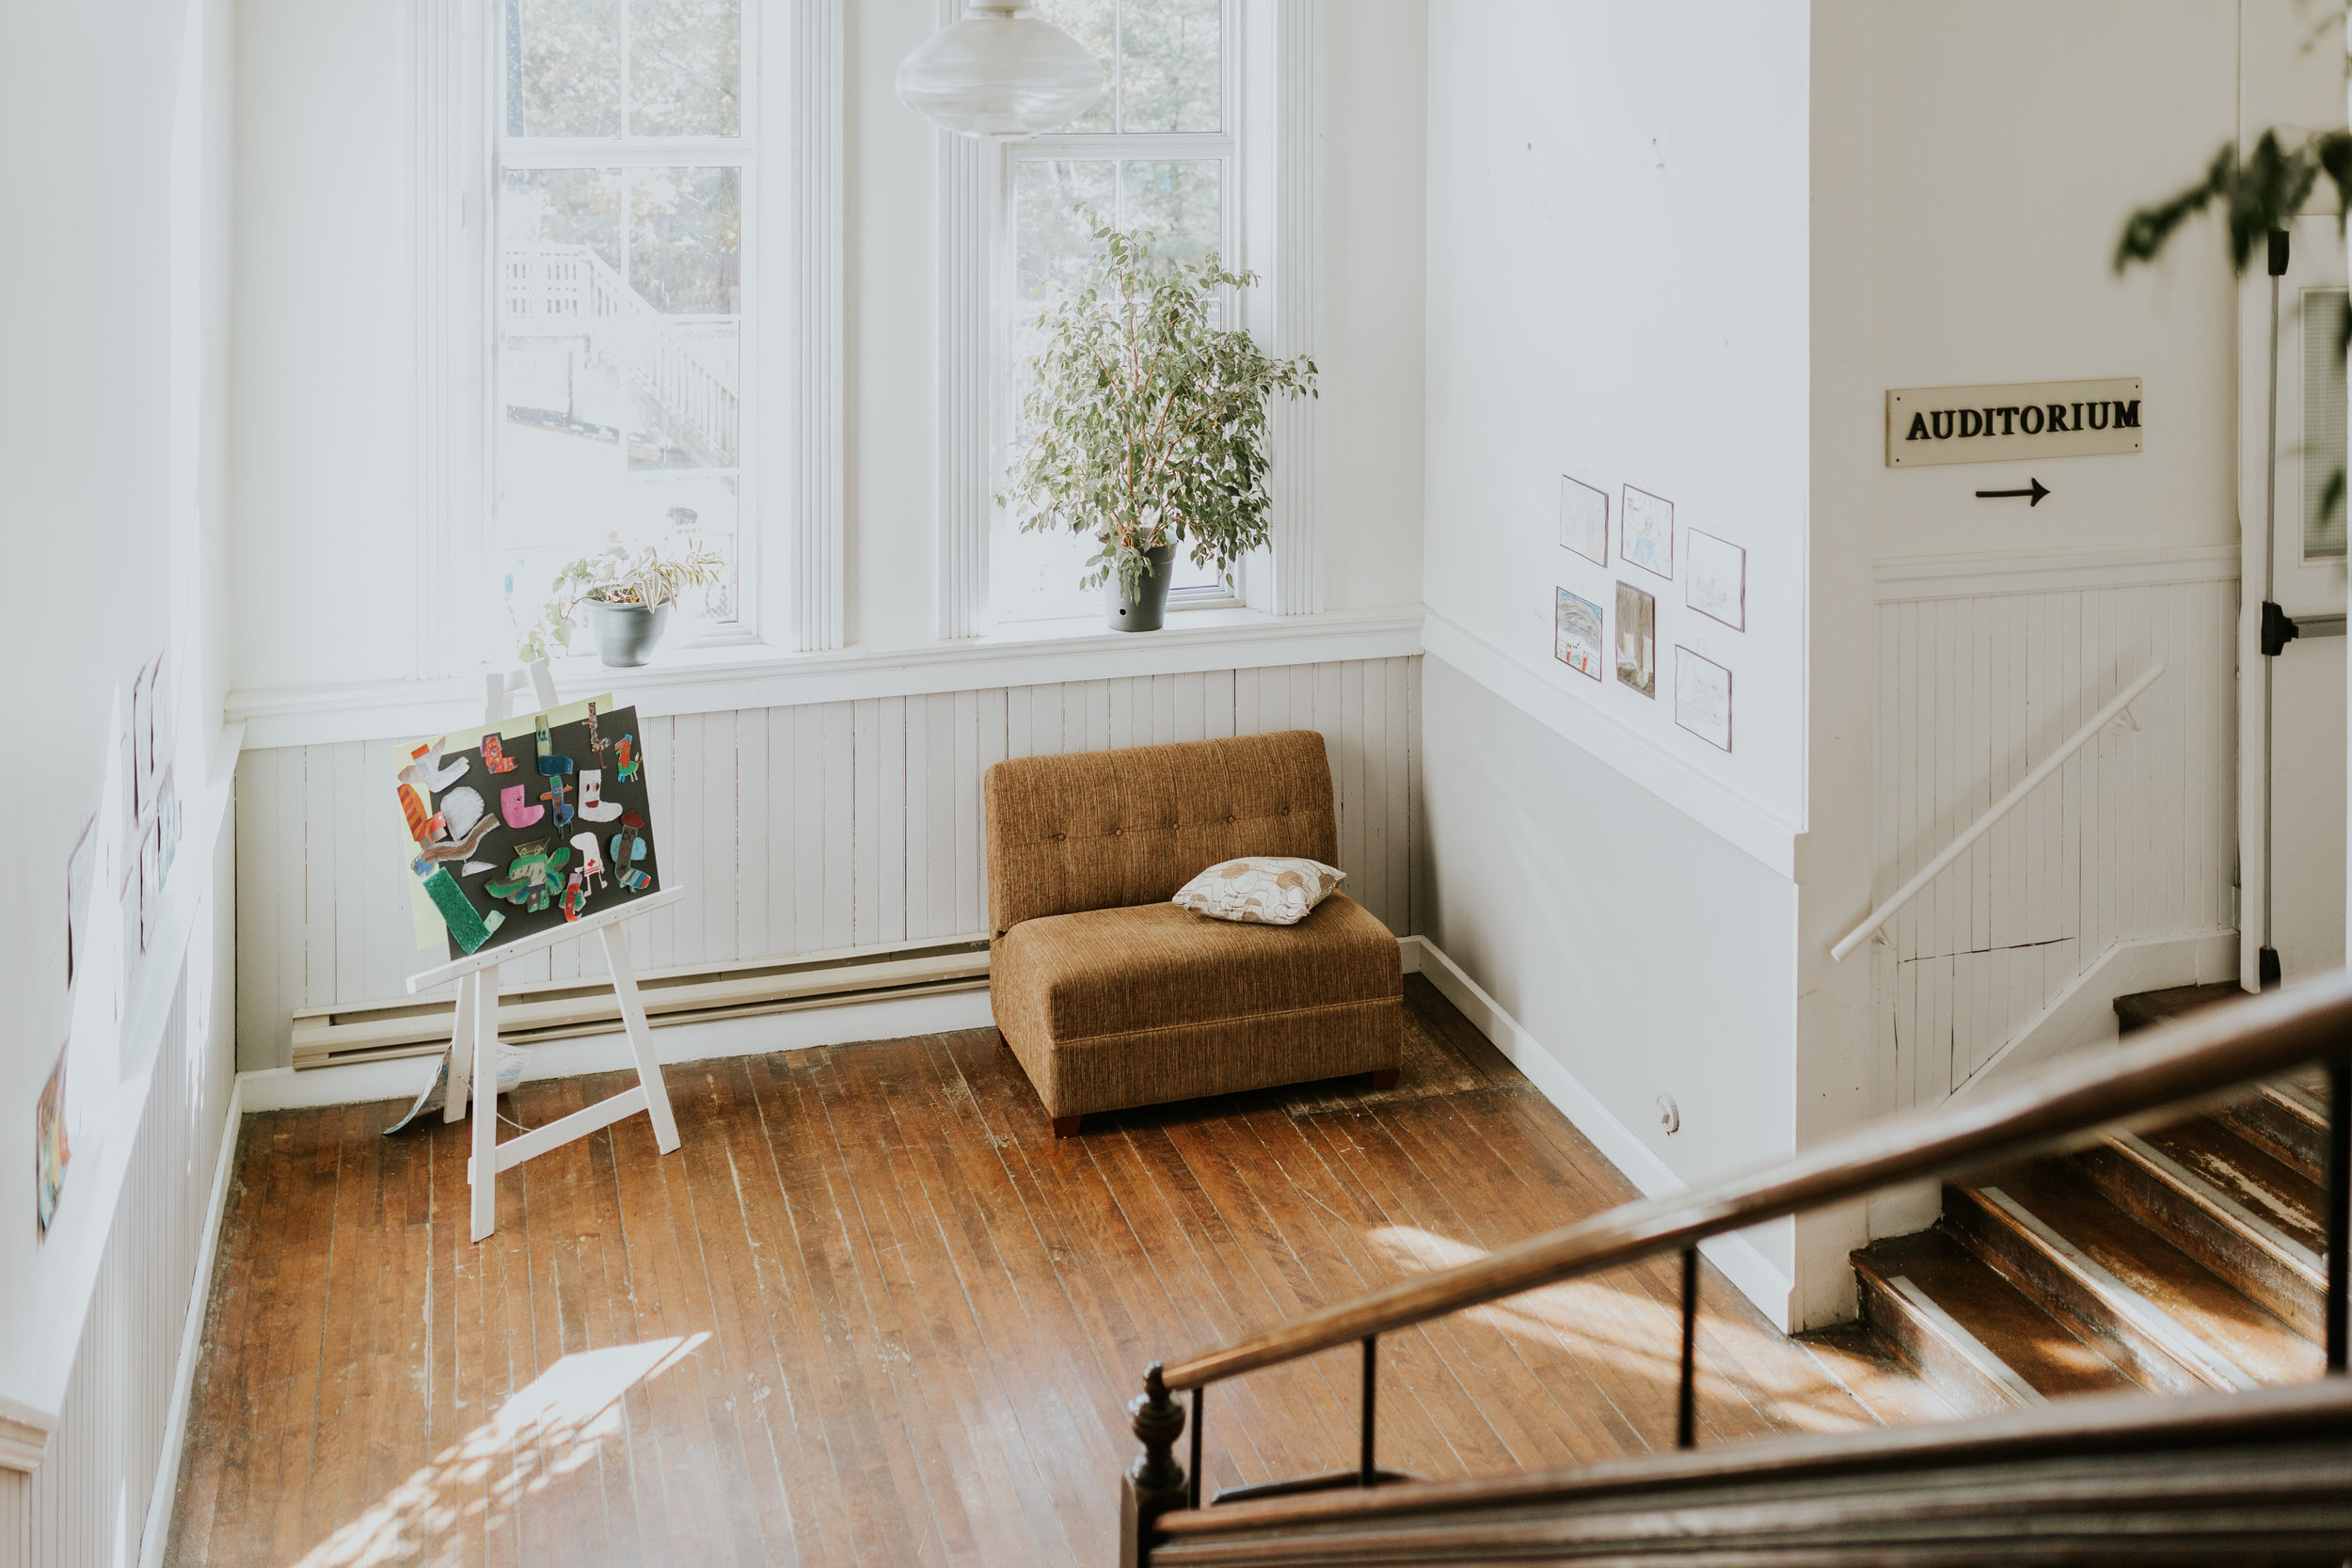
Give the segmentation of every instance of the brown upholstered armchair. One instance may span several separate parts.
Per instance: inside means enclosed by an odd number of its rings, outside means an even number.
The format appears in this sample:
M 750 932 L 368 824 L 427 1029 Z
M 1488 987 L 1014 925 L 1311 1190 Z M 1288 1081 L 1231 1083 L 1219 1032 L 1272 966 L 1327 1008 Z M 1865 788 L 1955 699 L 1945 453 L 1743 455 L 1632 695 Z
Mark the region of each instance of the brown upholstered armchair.
M 1085 1114 L 1365 1072 L 1380 1086 L 1394 1083 L 1402 1048 L 1402 972 L 1397 941 L 1375 916 L 1339 892 L 1293 927 L 1237 924 L 1197 914 L 1168 902 L 1183 884 L 1213 864 L 1244 855 L 1304 857 L 1337 864 L 1337 822 L 1332 782 L 1321 735 L 1310 730 L 997 763 L 985 775 L 992 1004 L 1000 1035 L 1024 1066 L 1059 1137 L 1075 1133 Z

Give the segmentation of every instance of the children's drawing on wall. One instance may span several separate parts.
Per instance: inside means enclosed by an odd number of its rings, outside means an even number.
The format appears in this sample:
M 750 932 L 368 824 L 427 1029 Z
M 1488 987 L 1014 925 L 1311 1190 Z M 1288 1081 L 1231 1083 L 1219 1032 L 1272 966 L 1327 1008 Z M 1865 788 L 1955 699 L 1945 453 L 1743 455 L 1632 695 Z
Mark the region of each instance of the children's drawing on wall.
M 1621 560 L 1670 580 L 1673 576 L 1673 503 L 1628 484 L 1623 486 Z
M 39 1234 L 45 1239 L 57 1211 L 66 1168 L 71 1157 L 66 1122 L 66 1085 L 70 1041 L 60 1047 L 53 1069 L 36 1104 L 36 1205 Z
M 1616 584 L 1616 673 L 1618 681 L 1646 697 L 1655 697 L 1655 596 L 1622 580 Z
M 1603 566 L 1608 564 L 1609 499 L 1605 492 L 1563 474 L 1559 527 L 1559 545 Z
M 1693 528 L 1685 534 L 1685 605 L 1736 630 L 1744 630 L 1744 549 Z
M 1678 644 L 1676 684 L 1676 723 L 1725 752 L 1731 751 L 1731 671 Z
M 431 738 L 413 747 L 393 782 L 404 826 L 403 842 L 421 946 L 447 940 L 452 958 L 520 940 L 658 891 L 660 885 L 640 722 L 633 708 L 612 709 L 609 696 L 509 721 L 504 725 Z
M 1554 657 L 1597 681 L 1601 680 L 1604 651 L 1602 613 L 1599 606 L 1562 588 L 1557 591 Z

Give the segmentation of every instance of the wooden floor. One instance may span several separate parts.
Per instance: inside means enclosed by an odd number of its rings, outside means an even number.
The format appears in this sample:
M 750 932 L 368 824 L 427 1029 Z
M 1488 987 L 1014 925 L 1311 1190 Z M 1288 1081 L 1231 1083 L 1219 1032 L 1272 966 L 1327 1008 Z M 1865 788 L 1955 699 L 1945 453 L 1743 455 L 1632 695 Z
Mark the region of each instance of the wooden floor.
M 463 1126 L 379 1136 L 392 1104 L 254 1116 L 245 1125 L 167 1561 L 195 1565 L 438 1563 L 1110 1563 L 1119 1475 L 1135 1451 L 1123 1409 L 1145 1364 L 1592 1212 L 1634 1196 L 1617 1173 L 1420 977 L 1410 977 L 1404 1079 L 1383 1094 L 1350 1081 L 1089 1119 L 1083 1137 L 1056 1143 L 1019 1066 L 982 1031 L 670 1067 L 683 1150 L 660 1158 L 642 1117 L 502 1175 L 498 1234 L 469 1243 Z M 1383 1465 L 1430 1478 L 1556 1465 L 1672 1444 L 1677 1266 L 1664 1260 L 1470 1312 L 1383 1341 L 1378 1440 Z M 1208 1395 L 1207 1468 L 1212 1487 L 1346 1465 L 1356 1456 L 1357 1364 L 1352 1350 L 1218 1386 Z M 1821 1354 L 1775 1335 L 1709 1270 L 1702 1328 L 1702 1442 L 1872 1420 Z M 502 1103 L 536 1126 L 620 1086 L 609 1078 L 529 1084 Z

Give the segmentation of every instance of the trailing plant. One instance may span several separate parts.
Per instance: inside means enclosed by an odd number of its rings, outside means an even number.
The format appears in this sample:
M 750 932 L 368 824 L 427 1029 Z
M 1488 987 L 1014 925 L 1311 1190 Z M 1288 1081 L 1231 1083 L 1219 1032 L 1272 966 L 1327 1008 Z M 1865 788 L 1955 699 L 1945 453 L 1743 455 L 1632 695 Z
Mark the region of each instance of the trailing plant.
M 1267 408 L 1274 396 L 1316 396 L 1316 367 L 1305 356 L 1279 361 L 1263 353 L 1247 332 L 1213 325 L 1218 292 L 1248 288 L 1256 277 L 1225 269 L 1216 252 L 1191 263 L 1158 253 L 1151 231 L 1124 231 L 1093 220 L 1095 254 L 1079 287 L 1065 291 L 1041 320 L 1043 342 L 1021 409 L 1026 445 L 1015 456 L 1000 503 L 1013 509 L 1023 531 L 1090 535 L 1100 546 L 1082 570 L 1081 587 L 1102 586 L 1115 574 L 1131 597 L 1150 567 L 1143 552 L 1171 542 L 1189 546 L 1190 559 L 1232 583 L 1234 564 L 1267 540 Z
M 2263 133 L 2249 156 L 2241 158 L 2237 142 L 2223 143 L 2201 180 L 2166 200 L 2132 213 L 2120 234 L 2112 263 L 2119 276 L 2134 264 L 2155 261 L 2174 233 L 2192 217 L 2217 204 L 2221 207 L 2233 273 L 2242 276 L 2273 230 L 2288 230 L 2323 172 L 2336 187 L 2340 234 L 2352 212 L 2352 132 L 2333 131 L 2312 135 L 2298 146 L 2287 147 L 2275 128 Z M 2344 500 L 2346 477 L 2340 465 L 2328 480 L 2320 500 L 2321 517 L 2329 516 Z M 2352 349 L 2352 312 L 2346 313 L 2337 348 L 2339 358 Z
M 615 605 L 642 605 L 652 610 L 676 601 L 689 588 L 717 585 L 725 563 L 724 556 L 705 546 L 692 532 L 684 533 L 673 547 L 658 543 L 630 547 L 614 532 L 602 551 L 566 562 L 556 574 L 538 617 L 520 631 L 516 653 L 526 662 L 549 656 L 556 646 L 568 651 L 579 608 L 591 601 Z

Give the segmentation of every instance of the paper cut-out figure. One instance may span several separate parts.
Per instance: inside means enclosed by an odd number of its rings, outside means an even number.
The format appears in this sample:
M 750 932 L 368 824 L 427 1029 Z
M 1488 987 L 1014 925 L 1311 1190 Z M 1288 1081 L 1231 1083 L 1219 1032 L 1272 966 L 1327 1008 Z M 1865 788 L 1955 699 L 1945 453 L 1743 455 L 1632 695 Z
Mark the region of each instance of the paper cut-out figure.
M 447 790 L 469 770 L 469 761 L 462 756 L 445 766 L 440 759 L 445 737 L 437 737 L 412 751 L 412 763 L 402 769 L 401 780 L 414 784 L 428 794 L 438 794 Z
M 493 880 L 485 884 L 485 891 L 491 895 L 523 907 L 530 912 L 541 912 L 548 907 L 556 888 L 550 878 L 571 861 L 569 847 L 549 851 L 548 841 L 544 840 L 517 847 L 505 881 Z
M 461 878 L 469 878 L 496 869 L 492 863 L 485 862 L 469 860 L 464 864 L 459 874 Z
M 482 744 L 482 752 L 486 770 L 494 775 L 513 772 L 518 766 L 518 759 L 505 756 L 500 736 L 496 732 L 485 736 Z
M 633 735 L 625 735 L 617 744 L 617 759 L 616 783 L 633 783 L 639 778 L 642 768 L 642 758 L 635 753 Z
M 593 822 L 610 821 L 618 817 L 624 808 L 618 803 L 602 800 L 600 794 L 603 775 L 602 768 L 581 768 L 578 775 L 580 793 L 577 814 L 580 818 Z
M 569 874 L 562 895 L 561 908 L 566 922 L 577 922 L 585 907 L 588 894 L 582 868 L 574 867 Z
M 537 798 L 548 803 L 553 815 L 553 825 L 560 829 L 568 826 L 573 819 L 574 811 L 566 797 L 565 779 L 560 772 L 545 776 L 549 788 Z
M 447 831 L 451 835 L 461 838 L 470 832 L 475 822 L 486 814 L 482 795 L 469 786 L 460 786 L 445 794 L 438 802 L 438 813 L 444 817 Z
M 425 890 L 443 919 L 446 928 L 464 953 L 470 954 L 478 950 L 503 920 L 502 912 L 493 911 L 486 919 L 475 910 L 462 889 L 444 868 L 436 868 L 424 884 Z
M 397 786 L 400 800 L 412 839 L 421 845 L 428 843 L 440 835 L 446 825 L 442 815 L 428 812 L 424 799 L 413 785 L 403 782 Z
M 580 858 L 580 871 L 591 879 L 602 878 L 606 871 L 606 865 L 599 852 L 596 835 L 591 832 L 583 832 L 573 836 L 569 842 Z M 596 883 L 592 880 L 589 885 L 591 892 L 595 890 Z
M 469 857 L 496 825 L 493 819 L 484 816 L 475 821 L 470 832 L 460 840 L 442 839 L 423 846 L 419 855 L 412 863 L 412 871 L 421 878 L 434 875 L 434 867 L 449 861 L 462 861 Z
M 598 729 L 598 713 L 594 701 L 587 703 L 586 725 L 591 757 L 600 768 L 606 764 L 612 743 L 600 736 Z
M 536 824 L 544 816 L 547 809 L 543 805 L 524 805 L 526 786 L 518 784 L 504 787 L 501 794 L 501 814 L 508 827 L 518 830 Z
M 645 825 L 642 815 L 632 810 L 624 815 L 622 830 L 612 838 L 611 862 L 616 882 L 623 890 L 633 893 L 648 887 L 651 880 L 647 874 L 636 868 L 634 863 L 646 858 L 647 847 L 641 832 Z

